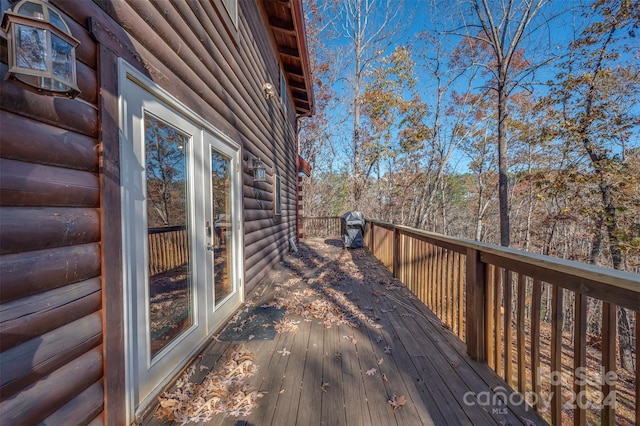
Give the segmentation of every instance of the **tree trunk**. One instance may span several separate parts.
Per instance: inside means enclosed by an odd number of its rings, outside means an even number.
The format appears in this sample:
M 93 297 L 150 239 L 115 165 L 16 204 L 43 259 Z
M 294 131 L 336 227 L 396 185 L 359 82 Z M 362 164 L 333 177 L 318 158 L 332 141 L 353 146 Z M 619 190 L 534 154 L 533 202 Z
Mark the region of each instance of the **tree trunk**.
M 500 69 L 500 73 L 498 85 L 498 151 L 499 173 L 499 210 L 500 232 L 500 244 L 506 247 L 510 246 L 509 200 L 508 193 L 508 172 L 507 149 L 506 127 L 507 111 L 507 98 L 505 80 L 506 68 L 503 64 Z
M 618 341 L 620 349 L 620 356 L 621 366 L 630 373 L 634 373 L 634 365 L 632 353 L 632 348 L 631 327 L 630 327 L 627 314 L 626 309 L 619 307 L 618 310 Z
M 590 264 L 597 265 L 601 254 L 602 246 L 602 227 L 604 222 L 604 218 L 600 213 L 596 223 L 595 232 L 592 240 L 592 244 L 590 254 Z

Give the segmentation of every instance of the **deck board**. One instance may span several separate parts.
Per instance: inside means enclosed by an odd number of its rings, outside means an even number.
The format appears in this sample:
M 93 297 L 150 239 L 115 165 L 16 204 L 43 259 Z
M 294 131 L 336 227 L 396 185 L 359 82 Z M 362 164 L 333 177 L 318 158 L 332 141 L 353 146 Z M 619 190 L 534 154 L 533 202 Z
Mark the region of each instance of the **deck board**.
M 257 306 L 277 300 L 291 300 L 306 289 L 317 293 L 304 301 L 304 310 L 310 311 L 309 300 L 327 300 L 357 327 L 346 324 L 325 324 L 326 317 L 302 317 L 289 310 L 285 316 L 300 322 L 297 331 L 278 333 L 273 340 L 253 340 L 246 342 L 220 342 L 213 340 L 195 362 L 214 371 L 224 351 L 235 344 L 244 344 L 254 354 L 258 372 L 247 381 L 250 388 L 265 393 L 247 417 L 217 415 L 207 424 L 216 425 L 394 425 L 500 425 L 545 424 L 534 412 L 520 407 L 502 406 L 498 409 L 465 403 L 465 396 L 507 387 L 503 381 L 484 364 L 470 360 L 466 354 L 466 347 L 451 331 L 442 326 L 440 320 L 405 288 L 375 259 L 365 250 L 344 250 L 334 241 L 312 239 L 301 242 L 299 254 L 290 254 L 247 298 Z M 388 401 L 395 395 L 407 398 L 405 405 L 394 411 Z M 160 425 L 158 419 L 147 419 L 147 424 Z M 208 369 L 197 373 L 201 382 Z M 375 367 L 375 375 L 366 373 Z M 283 356 L 282 351 L 286 348 L 290 353 Z
M 329 383 L 334 383 L 334 387 L 329 387 L 326 392 L 322 392 L 321 399 L 322 397 L 321 417 L 327 425 L 346 425 L 345 404 L 344 390 L 342 386 L 335 386 L 335 384 L 342 383 L 342 358 L 339 348 L 339 342 L 341 337 L 337 326 L 324 329 L 323 360 L 322 367 L 322 381 Z

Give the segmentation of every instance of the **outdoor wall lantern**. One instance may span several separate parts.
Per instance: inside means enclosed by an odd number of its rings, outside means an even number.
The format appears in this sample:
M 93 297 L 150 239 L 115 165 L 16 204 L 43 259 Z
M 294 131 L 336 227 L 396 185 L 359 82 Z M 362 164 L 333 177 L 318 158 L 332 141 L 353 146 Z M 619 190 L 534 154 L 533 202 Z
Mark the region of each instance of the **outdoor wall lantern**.
M 7 33 L 9 70 L 5 79 L 11 79 L 28 90 L 39 93 L 52 96 L 63 96 L 74 98 L 81 92 L 77 86 L 76 73 L 75 49 L 80 43 L 73 37 L 60 12 L 48 4 L 47 0 L 22 0 L 10 11 L 6 11 L 2 20 L 2 28 Z
M 273 99 L 275 96 L 275 90 L 274 86 L 270 83 L 269 84 L 268 82 L 263 84 L 262 88 L 266 99 Z
M 266 166 L 264 162 L 258 158 L 254 158 L 250 160 L 250 169 L 254 172 L 254 177 L 253 182 L 266 182 Z

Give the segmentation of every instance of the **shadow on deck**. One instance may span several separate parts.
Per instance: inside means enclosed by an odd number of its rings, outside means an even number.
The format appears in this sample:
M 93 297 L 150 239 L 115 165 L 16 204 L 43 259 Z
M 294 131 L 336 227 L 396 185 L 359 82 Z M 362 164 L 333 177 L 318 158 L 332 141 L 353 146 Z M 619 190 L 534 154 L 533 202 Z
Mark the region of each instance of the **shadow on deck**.
M 464 425 L 533 425 L 546 423 L 514 393 L 505 384 L 487 365 L 473 361 L 467 356 L 464 343 L 441 324 L 440 320 L 391 275 L 366 249 L 343 250 L 338 240 L 308 239 L 301 242 L 299 253 L 289 255 L 247 298 L 247 302 L 237 317 L 228 324 L 219 337 L 232 340 L 212 340 L 196 360 L 190 381 L 201 384 L 209 372 L 219 371 L 233 349 L 244 348 L 250 355 L 255 371 L 242 377 L 248 389 L 263 394 L 249 406 L 251 413 L 236 417 L 228 413 L 242 414 L 241 399 L 243 395 L 258 395 L 243 391 L 230 402 L 215 401 L 227 412 L 212 416 L 202 415 L 205 424 L 240 425 Z M 144 420 L 147 425 L 171 424 L 153 416 Z M 271 314 L 260 315 L 252 312 L 270 308 Z M 265 332 L 246 332 L 251 327 Z

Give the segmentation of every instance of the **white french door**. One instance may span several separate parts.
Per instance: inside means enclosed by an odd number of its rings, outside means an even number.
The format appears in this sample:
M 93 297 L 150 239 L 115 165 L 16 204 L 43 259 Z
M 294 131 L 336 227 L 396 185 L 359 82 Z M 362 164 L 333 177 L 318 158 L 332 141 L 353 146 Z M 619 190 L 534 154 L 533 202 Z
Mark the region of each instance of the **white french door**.
M 239 164 L 239 147 L 216 132 L 201 119 L 125 63 L 121 61 L 120 76 L 121 161 L 123 257 L 127 330 L 127 381 L 130 421 L 142 409 L 200 348 L 207 338 L 228 319 L 242 301 L 241 186 Z

